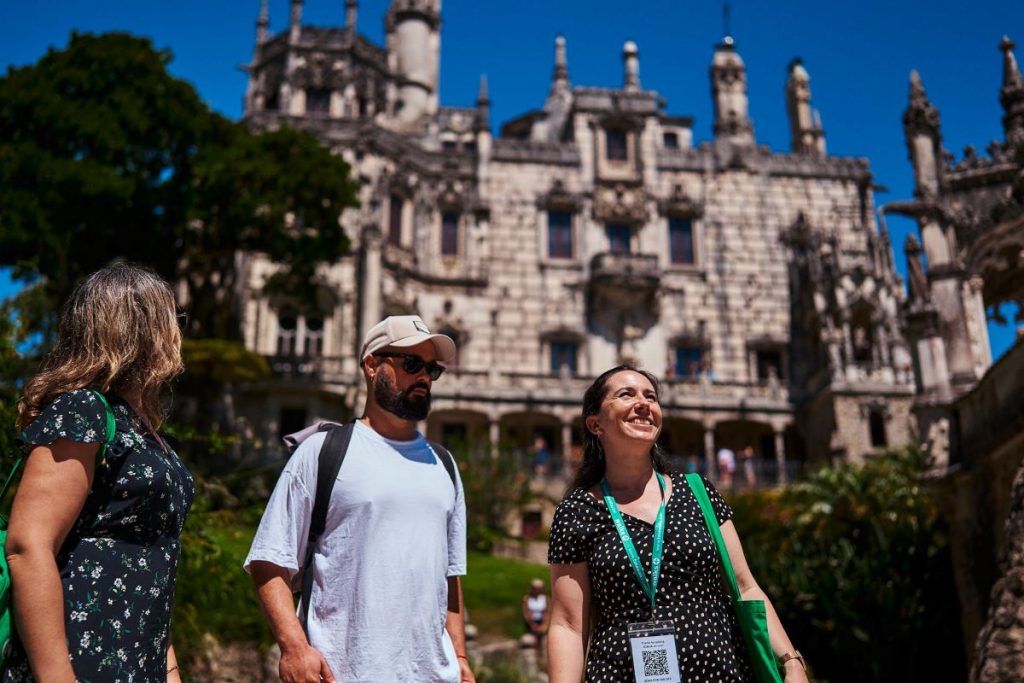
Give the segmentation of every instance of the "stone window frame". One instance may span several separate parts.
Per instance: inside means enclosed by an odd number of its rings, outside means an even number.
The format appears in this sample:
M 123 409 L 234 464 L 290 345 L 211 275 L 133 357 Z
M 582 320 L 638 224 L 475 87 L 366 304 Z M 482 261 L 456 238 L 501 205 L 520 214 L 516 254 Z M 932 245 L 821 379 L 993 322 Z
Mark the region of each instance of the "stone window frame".
M 544 332 L 540 335 L 541 349 L 541 374 L 556 375 L 561 374 L 561 369 L 552 369 L 553 358 L 552 353 L 554 344 L 573 344 L 576 350 L 575 359 L 576 369 L 568 371 L 570 376 L 581 376 L 586 373 L 587 367 L 585 348 L 586 348 L 586 337 L 583 333 L 569 328 L 562 327 Z
M 568 191 L 562 180 L 555 179 L 549 190 L 537 198 L 537 218 L 538 252 L 542 267 L 581 267 L 582 237 L 582 198 L 579 194 Z M 570 214 L 570 227 L 572 255 L 568 258 L 551 256 L 549 247 L 550 237 L 549 215 L 554 212 Z
M 671 380 L 695 380 L 709 373 L 710 369 L 708 364 L 711 359 L 712 347 L 709 339 L 699 334 L 686 333 L 674 336 L 669 339 L 669 364 L 667 368 L 666 376 Z M 677 362 L 679 350 L 683 348 L 698 349 L 700 353 L 700 366 L 691 374 L 680 374 Z
M 327 316 L 309 313 L 303 313 L 289 307 L 284 307 L 275 311 L 275 322 L 277 330 L 275 336 L 275 356 L 294 358 L 319 358 L 324 356 L 327 322 Z M 294 327 L 283 327 L 282 322 L 287 319 L 294 320 Z M 319 323 L 319 330 L 312 324 L 315 320 Z M 283 344 L 289 348 L 282 348 Z M 311 349 L 310 344 L 316 346 Z
M 658 209 L 662 218 L 661 223 L 664 242 L 664 259 L 663 268 L 678 272 L 699 272 L 704 269 L 703 238 L 705 228 L 704 221 L 704 206 L 683 189 L 683 184 L 676 183 L 669 195 L 658 201 Z M 671 245 L 671 220 L 690 220 L 691 231 L 692 263 L 672 262 Z
M 593 128 L 596 148 L 597 176 L 608 180 L 633 181 L 640 181 L 640 138 L 645 123 L 641 120 L 621 113 L 613 113 L 599 118 L 593 124 Z M 625 140 L 625 159 L 610 159 L 608 155 L 608 136 L 610 132 L 623 133 Z
M 891 442 L 888 425 L 893 416 L 890 404 L 877 399 L 873 399 L 859 404 L 859 410 L 867 432 L 868 442 L 873 450 L 877 451 L 887 448 Z M 880 429 L 880 438 L 876 438 L 876 429 Z
M 304 95 L 304 115 L 316 118 L 327 118 L 331 116 L 331 103 L 333 91 L 328 87 L 313 85 L 308 85 L 303 89 Z M 314 109 L 311 107 L 311 102 L 317 102 L 321 105 Z M 317 97 L 310 97 L 315 94 Z
M 754 384 L 763 385 L 769 384 L 772 380 L 770 374 L 766 373 L 765 377 L 760 377 L 760 368 L 759 353 L 777 353 L 779 357 L 779 372 L 775 380 L 780 384 L 785 384 L 788 380 L 791 370 L 789 366 L 789 359 L 786 353 L 787 344 L 785 340 L 768 337 L 764 337 L 747 341 L 747 360 L 749 381 Z

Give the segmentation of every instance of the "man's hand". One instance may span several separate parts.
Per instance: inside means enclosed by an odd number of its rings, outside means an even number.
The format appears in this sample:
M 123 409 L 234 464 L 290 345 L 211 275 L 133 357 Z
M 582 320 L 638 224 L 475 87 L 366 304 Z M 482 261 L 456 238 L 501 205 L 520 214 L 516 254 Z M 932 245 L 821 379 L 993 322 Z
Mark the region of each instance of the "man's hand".
M 467 659 L 460 657 L 458 659 L 460 667 L 460 683 L 476 683 L 476 679 Z
M 289 649 L 283 650 L 279 667 L 279 673 L 282 683 L 335 683 L 335 679 L 324 657 L 314 648 L 306 643 Z

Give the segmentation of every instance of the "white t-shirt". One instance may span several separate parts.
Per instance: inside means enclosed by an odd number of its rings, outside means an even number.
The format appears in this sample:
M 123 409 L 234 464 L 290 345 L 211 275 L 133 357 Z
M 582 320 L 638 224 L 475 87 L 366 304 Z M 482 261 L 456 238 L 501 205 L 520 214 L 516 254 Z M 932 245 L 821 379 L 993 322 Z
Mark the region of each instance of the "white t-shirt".
M 421 435 L 412 441 L 389 441 L 358 421 L 331 496 L 325 528 L 312 558 L 313 583 L 308 631 L 311 644 L 324 656 L 339 683 L 377 683 L 384 681 L 427 683 L 457 683 L 461 674 L 451 639 L 444 627 L 447 614 L 447 577 L 466 574 L 466 513 L 461 479 L 454 488 L 445 467 Z M 327 434 L 319 432 L 302 443 L 286 465 L 270 499 L 244 565 L 247 571 L 254 560 L 266 561 L 287 569 L 293 579 L 305 555 L 316 484 L 319 452 Z

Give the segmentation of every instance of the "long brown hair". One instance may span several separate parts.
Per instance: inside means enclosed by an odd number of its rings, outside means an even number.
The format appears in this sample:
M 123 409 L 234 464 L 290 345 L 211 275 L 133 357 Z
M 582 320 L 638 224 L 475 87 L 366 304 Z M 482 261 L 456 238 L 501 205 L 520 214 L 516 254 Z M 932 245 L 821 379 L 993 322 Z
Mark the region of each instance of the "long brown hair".
M 586 424 L 587 417 L 600 413 L 601 406 L 608 392 L 608 383 L 611 377 L 621 372 L 635 372 L 645 377 L 651 384 L 657 394 L 660 398 L 660 385 L 655 376 L 648 372 L 629 365 L 619 365 L 608 370 L 597 377 L 584 393 L 582 409 L 583 429 L 583 458 L 570 486 L 569 491 L 579 489 L 588 490 L 601 481 L 605 474 L 605 455 L 598 437 L 590 431 Z M 654 470 L 663 473 L 668 471 L 667 455 L 662 447 L 657 443 L 652 447 L 651 454 Z
M 168 382 L 183 371 L 180 349 L 181 337 L 177 322 L 174 296 L 167 283 L 149 269 L 129 264 L 116 264 L 95 272 L 77 286 L 62 309 L 56 341 L 41 371 L 26 383 L 23 399 L 19 404 L 19 429 L 28 426 L 52 400 L 64 393 L 84 388 L 89 388 L 124 397 L 135 394 L 141 395 L 141 406 L 136 406 L 154 429 L 162 423 L 161 391 Z

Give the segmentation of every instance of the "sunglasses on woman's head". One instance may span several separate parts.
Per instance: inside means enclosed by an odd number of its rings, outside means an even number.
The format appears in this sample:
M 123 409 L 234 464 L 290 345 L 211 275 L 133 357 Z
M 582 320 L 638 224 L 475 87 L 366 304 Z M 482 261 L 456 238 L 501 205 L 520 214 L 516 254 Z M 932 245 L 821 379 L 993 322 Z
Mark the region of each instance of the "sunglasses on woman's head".
M 436 381 L 446 369 L 443 366 L 434 361 L 427 362 L 418 356 L 411 354 L 384 352 L 373 354 L 384 358 L 399 358 L 403 361 L 401 365 L 402 369 L 407 373 L 411 375 L 415 375 L 425 368 L 428 375 L 432 381 Z

